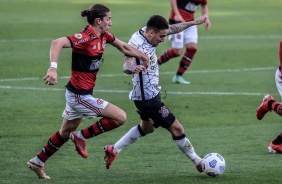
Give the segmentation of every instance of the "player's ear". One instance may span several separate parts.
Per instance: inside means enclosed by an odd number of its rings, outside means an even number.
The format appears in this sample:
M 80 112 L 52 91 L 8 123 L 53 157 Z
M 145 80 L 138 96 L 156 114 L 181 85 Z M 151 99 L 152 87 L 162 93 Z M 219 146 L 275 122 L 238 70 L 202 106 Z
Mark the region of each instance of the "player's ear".
M 150 29 L 149 32 L 149 36 L 152 37 L 154 36 L 155 32 L 153 29 Z
M 94 23 L 97 23 L 95 24 L 100 25 L 102 21 L 102 19 L 100 18 L 95 18 Z

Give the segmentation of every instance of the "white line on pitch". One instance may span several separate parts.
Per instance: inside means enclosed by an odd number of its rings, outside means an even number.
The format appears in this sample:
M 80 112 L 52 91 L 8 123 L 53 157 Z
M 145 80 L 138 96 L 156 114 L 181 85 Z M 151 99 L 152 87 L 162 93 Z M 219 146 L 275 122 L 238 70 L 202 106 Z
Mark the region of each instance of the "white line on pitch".
M 232 69 L 212 70 L 191 70 L 187 72 L 193 74 L 202 73 L 215 73 L 232 72 L 237 72 L 254 71 L 272 70 L 274 70 L 277 68 L 273 67 L 266 67 L 262 68 L 250 68 Z M 19 81 L 23 81 L 38 80 L 43 80 L 43 78 L 37 77 L 32 77 L 30 78 L 20 78 L 0 79 L 0 82 Z M 120 74 L 98 74 L 98 77 L 127 77 L 128 75 L 122 73 Z M 161 75 L 175 74 L 175 72 L 160 72 L 160 76 Z M 68 78 L 71 76 L 61 76 L 59 78 Z
M 261 96 L 265 95 L 265 93 L 249 92 L 180 92 L 166 91 L 165 93 L 169 94 L 180 95 L 236 95 L 253 96 Z M 0 89 L 6 89 L 25 90 L 29 90 L 48 91 L 63 91 L 66 89 L 64 88 L 51 88 L 53 87 L 47 88 L 29 87 L 10 86 L 0 86 Z M 94 90 L 95 93 L 99 92 L 102 93 L 129 93 L 129 91 L 121 90 Z
M 282 36 L 282 35 L 216 35 L 204 36 L 204 35 L 199 38 L 200 39 L 280 39 Z M 28 38 L 24 38 L 22 39 L 0 39 L 0 43 L 15 43 L 20 42 L 18 43 L 25 42 L 50 42 L 54 39 L 50 38 L 46 38 L 40 39 L 41 38 L 36 39 Z M 127 40 L 128 40 L 128 37 L 121 37 L 118 39 Z

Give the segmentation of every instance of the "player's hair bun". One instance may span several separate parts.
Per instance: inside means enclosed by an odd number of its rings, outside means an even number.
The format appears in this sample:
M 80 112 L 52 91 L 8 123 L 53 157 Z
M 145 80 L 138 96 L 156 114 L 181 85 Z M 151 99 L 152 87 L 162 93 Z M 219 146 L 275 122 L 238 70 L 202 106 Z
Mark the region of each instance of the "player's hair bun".
M 90 13 L 91 12 L 87 9 L 81 11 L 81 16 L 84 17 L 88 16 Z

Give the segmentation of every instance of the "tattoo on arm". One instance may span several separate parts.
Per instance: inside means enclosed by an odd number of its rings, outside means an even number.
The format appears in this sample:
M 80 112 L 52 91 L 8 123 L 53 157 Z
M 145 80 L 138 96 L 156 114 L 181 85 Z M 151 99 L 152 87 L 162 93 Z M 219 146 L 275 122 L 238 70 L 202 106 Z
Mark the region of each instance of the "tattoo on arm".
M 136 61 L 136 58 L 135 57 L 125 56 L 124 59 L 123 72 L 127 74 L 132 74 L 132 71 L 137 65 L 135 61 Z
M 175 24 L 169 25 L 168 35 L 178 33 L 182 31 L 191 26 L 195 25 L 194 21 L 190 21 L 188 22 L 184 22 Z

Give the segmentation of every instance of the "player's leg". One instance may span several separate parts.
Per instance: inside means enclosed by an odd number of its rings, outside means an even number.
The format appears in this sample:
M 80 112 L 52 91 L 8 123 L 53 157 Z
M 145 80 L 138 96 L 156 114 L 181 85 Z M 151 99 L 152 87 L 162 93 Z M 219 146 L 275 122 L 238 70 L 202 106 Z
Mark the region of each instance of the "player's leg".
M 139 140 L 142 137 L 148 134 L 153 132 L 154 130 L 155 129 L 150 121 L 142 121 L 141 124 L 131 128 L 126 134 L 122 137 L 113 145 L 108 145 L 104 147 L 105 154 L 104 161 L 105 159 L 106 168 L 109 170 L 113 162 L 117 157 L 118 159 L 118 155 L 122 150 L 123 148 L 132 144 Z
M 84 139 L 88 139 L 99 135 L 112 130 L 124 124 L 126 120 L 126 114 L 123 110 L 116 106 L 110 103 L 106 103 L 108 104 L 104 107 L 106 108 L 99 108 L 98 110 L 100 111 L 98 116 L 101 117 L 103 117 L 88 127 L 85 128 L 80 131 L 79 136 L 80 138 Z
M 275 80 L 277 88 L 282 100 L 282 81 L 281 76 L 282 56 L 282 40 L 280 40 L 279 55 L 280 62 L 280 66 L 277 70 L 275 76 Z M 274 153 L 282 153 L 282 132 L 280 132 L 280 134 L 272 141 L 270 143 L 268 147 L 269 152 Z M 282 115 L 282 110 L 281 106 L 282 104 L 275 102 L 274 101 L 274 105 L 268 105 L 270 106 L 269 109 L 272 109 L 274 106 L 274 109 L 273 109 L 277 114 Z
M 109 145 L 104 147 L 105 155 L 104 159 L 105 159 L 106 168 L 109 169 L 112 163 L 117 157 L 120 151 L 125 147 L 131 144 L 132 144 L 147 134 L 151 133 L 155 130 L 154 123 L 152 119 L 148 119 L 154 114 L 154 108 L 153 110 L 151 104 L 153 104 L 157 105 L 159 101 L 159 96 L 156 96 L 156 97 L 147 101 L 134 101 L 135 105 L 138 110 L 137 112 L 139 113 L 141 120 L 141 124 L 132 128 L 120 139 L 113 145 Z
M 107 104 L 105 107 L 97 108 L 96 111 L 100 110 L 99 111 L 99 115 L 95 114 L 102 118 L 97 121 L 91 125 L 90 126 L 78 131 L 74 132 L 71 133 L 71 138 L 74 142 L 78 151 L 78 152 L 82 157 L 87 158 L 88 156 L 86 149 L 85 140 L 102 134 L 106 132 L 110 131 L 120 126 L 125 123 L 126 119 L 126 114 L 123 110 L 116 106 L 112 104 L 107 102 Z M 75 140 L 77 140 L 77 145 L 75 141 Z M 94 114 L 90 115 L 93 117 Z M 97 107 L 97 103 L 95 106 Z
M 192 26 L 184 31 L 184 38 L 185 52 L 183 57 L 181 58 L 179 66 L 176 74 L 173 79 L 173 82 L 176 83 L 186 84 L 190 84 L 190 82 L 185 80 L 183 77 L 183 75 L 189 68 L 196 53 L 197 49 L 198 35 L 198 31 L 196 26 Z
M 152 123 L 149 121 L 144 121 L 142 120 L 141 124 L 136 126 L 132 128 L 118 141 L 114 144 L 114 152 L 117 154 L 125 147 L 139 140 L 141 137 L 153 132 L 154 132 L 155 128 L 154 128 Z
M 269 152 L 272 153 L 280 153 L 281 155 L 282 151 L 282 132 L 280 132 L 280 134 L 272 141 L 270 143 L 268 147 Z
M 267 112 L 269 112 L 273 110 L 277 114 L 281 116 L 282 116 L 282 104 L 274 100 L 274 99 L 269 93 L 267 96 L 266 94 L 264 98 L 263 98 L 262 102 L 258 108 L 257 107 L 256 115 L 258 120 L 264 119 L 263 118 Z M 275 80 L 278 92 L 282 98 L 282 81 L 280 77 L 281 75 L 281 73 L 279 67 L 276 71 L 275 76 Z
M 88 127 L 78 131 L 72 132 L 70 136 L 71 139 L 74 143 L 78 152 L 82 157 L 87 158 L 88 156 L 86 149 L 86 144 L 85 140 L 99 135 L 103 133 L 114 129 L 125 123 L 126 119 L 126 114 L 123 110 L 116 106 L 102 99 L 95 98 L 91 95 L 77 95 L 70 92 L 67 92 L 68 101 L 67 105 L 72 106 L 72 109 L 65 110 L 63 115 L 67 117 L 73 114 L 78 113 L 83 117 L 88 117 L 86 118 L 92 119 L 98 117 L 103 117 Z
M 182 54 L 183 46 L 183 32 L 182 32 L 175 34 L 171 35 L 170 34 L 168 38 L 171 43 L 172 48 L 170 48 L 166 51 L 160 56 L 159 56 L 158 60 L 158 64 L 161 65 L 165 63 L 171 59 L 180 56 Z
M 50 179 L 50 178 L 45 172 L 44 168 L 44 164 L 52 155 L 56 153 L 63 144 L 68 141 L 70 133 L 76 129 L 80 123 L 82 119 L 78 119 L 70 120 L 64 119 L 63 122 L 61 129 L 57 132 L 54 133 L 49 139 L 45 145 L 42 149 L 38 154 L 37 156 L 31 159 L 27 162 L 27 166 L 36 173 L 39 178 L 42 179 Z
M 196 167 L 199 172 L 203 172 L 201 166 L 202 158 L 199 157 L 196 153 L 192 144 L 189 140 L 184 133 L 184 129 L 177 119 L 175 119 L 174 123 L 166 129 L 172 134 L 173 139 L 180 150 L 194 163 Z

